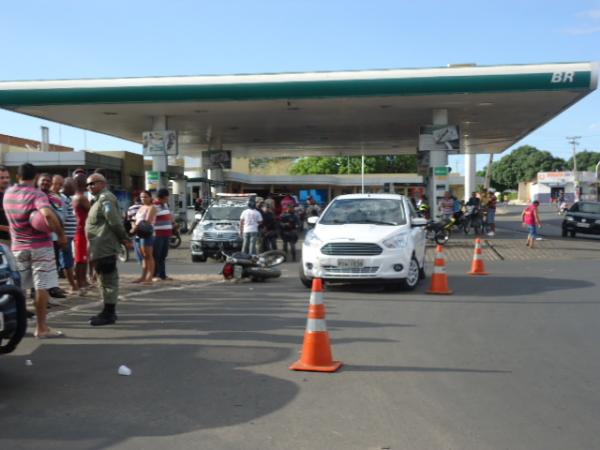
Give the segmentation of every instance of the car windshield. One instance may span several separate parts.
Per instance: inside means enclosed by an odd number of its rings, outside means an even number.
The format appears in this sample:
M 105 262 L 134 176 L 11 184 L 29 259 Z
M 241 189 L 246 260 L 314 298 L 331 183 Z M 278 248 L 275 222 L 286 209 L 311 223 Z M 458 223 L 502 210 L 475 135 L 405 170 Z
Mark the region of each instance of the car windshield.
M 576 212 L 588 213 L 593 214 L 600 214 L 600 203 L 579 202 L 579 203 L 574 204 L 572 208 L 571 207 L 571 211 Z
M 392 226 L 407 224 L 406 215 L 402 201 L 394 199 L 362 198 L 358 199 L 345 199 L 335 200 L 333 204 L 328 208 L 319 222 L 321 224 L 327 225 L 340 224 L 363 224 L 394 225 Z
M 242 213 L 246 208 L 246 205 L 236 205 L 224 204 L 222 205 L 217 203 L 210 206 L 204 215 L 203 220 L 227 220 L 238 221 Z

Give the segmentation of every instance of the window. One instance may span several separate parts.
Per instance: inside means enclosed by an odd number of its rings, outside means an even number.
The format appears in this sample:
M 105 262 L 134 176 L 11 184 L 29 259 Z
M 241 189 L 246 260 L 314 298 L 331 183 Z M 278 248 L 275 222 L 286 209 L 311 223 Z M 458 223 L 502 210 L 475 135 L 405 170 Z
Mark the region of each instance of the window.
M 358 199 L 347 199 L 335 200 L 334 202 L 325 213 L 319 223 L 324 225 L 341 224 L 366 224 L 389 225 L 395 226 L 402 225 L 407 223 L 405 211 L 402 201 L 393 199 L 362 198 Z

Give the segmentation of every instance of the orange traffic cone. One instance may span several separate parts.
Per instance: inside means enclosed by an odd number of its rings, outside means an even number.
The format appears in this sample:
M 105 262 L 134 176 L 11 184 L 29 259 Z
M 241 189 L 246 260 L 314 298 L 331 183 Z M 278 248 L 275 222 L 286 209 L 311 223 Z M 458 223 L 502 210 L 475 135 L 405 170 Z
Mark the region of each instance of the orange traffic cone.
M 333 361 L 329 336 L 326 327 L 325 314 L 325 306 L 323 303 L 323 286 L 321 278 L 314 278 L 313 281 L 306 330 L 304 336 L 302 355 L 300 359 L 289 367 L 293 370 L 327 372 L 333 372 L 340 368 L 342 363 L 338 361 Z
M 484 262 L 482 258 L 481 238 L 476 238 L 475 242 L 475 246 L 472 263 L 471 270 L 468 274 L 471 275 L 489 275 L 485 270 Z
M 433 269 L 431 286 L 427 293 L 432 294 L 447 295 L 452 294 L 452 290 L 449 289 L 448 284 L 448 277 L 446 271 L 445 262 L 445 258 L 442 245 L 438 245 L 436 251 L 436 256 Z

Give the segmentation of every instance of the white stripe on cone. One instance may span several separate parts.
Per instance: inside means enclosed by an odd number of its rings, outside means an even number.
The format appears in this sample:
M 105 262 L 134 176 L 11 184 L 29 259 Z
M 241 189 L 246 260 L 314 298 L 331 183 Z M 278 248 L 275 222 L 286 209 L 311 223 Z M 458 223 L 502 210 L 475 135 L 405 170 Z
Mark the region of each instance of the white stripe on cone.
M 326 325 L 326 321 L 323 319 L 313 319 L 309 318 L 307 321 L 306 331 L 309 332 L 323 332 L 327 331 Z
M 322 292 L 311 292 L 310 298 L 310 302 L 308 302 L 312 305 L 316 305 L 323 304 L 323 296 Z
M 445 274 L 446 272 L 446 267 L 444 266 L 434 266 L 433 271 L 434 274 Z

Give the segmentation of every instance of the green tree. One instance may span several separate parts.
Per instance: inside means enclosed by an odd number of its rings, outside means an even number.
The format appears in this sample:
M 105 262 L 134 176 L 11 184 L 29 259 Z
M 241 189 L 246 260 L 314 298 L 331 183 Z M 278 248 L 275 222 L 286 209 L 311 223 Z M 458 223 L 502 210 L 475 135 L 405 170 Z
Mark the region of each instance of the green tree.
M 339 157 L 335 157 L 304 157 L 297 160 L 291 168 L 291 173 L 299 175 L 332 174 L 361 174 L 361 156 Z M 365 173 L 413 173 L 417 171 L 417 159 L 416 155 L 388 155 L 384 156 L 369 156 L 365 157 Z
M 534 179 L 539 172 L 562 170 L 566 167 L 566 163 L 563 159 L 555 157 L 549 152 L 540 150 L 533 146 L 525 145 L 516 149 L 496 162 L 492 163 L 492 176 L 491 183 L 493 187 L 501 191 L 508 189 L 516 189 L 520 181 L 528 181 Z
M 600 152 L 589 151 L 585 150 L 587 151 L 578 152 L 576 156 L 577 160 L 577 171 L 595 171 L 598 161 L 600 161 Z M 569 170 L 573 170 L 573 159 L 572 157 L 567 160 L 566 165 Z

